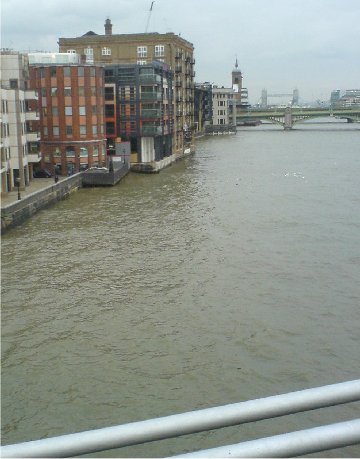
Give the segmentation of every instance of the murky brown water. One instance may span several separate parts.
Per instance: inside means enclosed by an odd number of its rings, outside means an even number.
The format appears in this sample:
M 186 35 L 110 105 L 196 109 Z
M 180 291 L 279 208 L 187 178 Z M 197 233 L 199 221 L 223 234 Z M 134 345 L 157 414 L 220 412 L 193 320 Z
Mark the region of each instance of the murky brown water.
M 2 443 L 6 444 L 112 425 L 345 381 L 359 378 L 360 230 L 360 132 L 355 125 L 306 124 L 290 133 L 269 125 L 242 130 L 235 136 L 199 140 L 196 154 L 154 176 L 130 174 L 115 188 L 81 190 L 72 197 L 37 215 L 2 238 Z M 258 423 L 99 454 L 103 456 L 161 456 L 211 447 L 359 417 L 358 403 Z M 360 456 L 359 446 L 325 453 L 327 457 Z

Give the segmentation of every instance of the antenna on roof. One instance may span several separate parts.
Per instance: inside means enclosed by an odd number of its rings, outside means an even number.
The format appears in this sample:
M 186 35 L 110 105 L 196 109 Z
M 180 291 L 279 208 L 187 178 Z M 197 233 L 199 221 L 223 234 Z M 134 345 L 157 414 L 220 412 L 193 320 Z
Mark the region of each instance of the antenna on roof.
M 152 1 L 149 11 L 146 25 L 145 29 L 145 33 L 149 32 L 148 31 L 148 29 L 150 21 L 152 11 L 153 7 L 154 1 Z

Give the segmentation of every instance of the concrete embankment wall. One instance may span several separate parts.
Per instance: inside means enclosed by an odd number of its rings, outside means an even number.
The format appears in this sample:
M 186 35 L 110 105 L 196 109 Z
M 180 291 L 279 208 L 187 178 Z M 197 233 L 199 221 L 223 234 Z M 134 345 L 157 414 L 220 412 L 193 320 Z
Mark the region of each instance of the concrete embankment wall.
M 20 200 L 1 208 L 1 232 L 3 233 L 8 229 L 15 227 L 34 214 L 38 211 L 51 205 L 58 201 L 65 199 L 73 192 L 82 187 L 82 174 L 78 173 L 59 182 L 29 195 Z

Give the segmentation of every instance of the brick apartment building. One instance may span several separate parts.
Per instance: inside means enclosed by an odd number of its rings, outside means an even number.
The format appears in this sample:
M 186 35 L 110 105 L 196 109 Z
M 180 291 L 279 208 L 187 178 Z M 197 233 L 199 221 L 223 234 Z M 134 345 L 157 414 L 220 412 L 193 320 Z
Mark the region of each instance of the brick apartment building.
M 104 68 L 98 65 L 81 63 L 79 57 L 75 55 L 55 53 L 51 54 L 29 53 L 31 87 L 36 90 L 39 96 L 40 125 L 41 137 L 40 145 L 42 156 L 41 166 L 58 174 L 67 175 L 84 170 L 92 166 L 101 166 L 105 164 L 106 158 L 106 142 L 104 130 Z
M 91 31 L 79 37 L 71 38 L 59 38 L 59 51 L 65 53 L 76 53 L 85 56 L 86 62 L 90 64 L 111 65 L 128 64 L 147 65 L 155 61 L 164 62 L 174 73 L 174 88 L 173 109 L 175 117 L 174 121 L 173 144 L 173 153 L 182 155 L 191 142 L 194 123 L 193 103 L 194 99 L 194 47 L 190 42 L 173 33 L 165 33 L 113 34 L 111 20 L 107 19 L 105 23 L 105 35 L 99 35 Z

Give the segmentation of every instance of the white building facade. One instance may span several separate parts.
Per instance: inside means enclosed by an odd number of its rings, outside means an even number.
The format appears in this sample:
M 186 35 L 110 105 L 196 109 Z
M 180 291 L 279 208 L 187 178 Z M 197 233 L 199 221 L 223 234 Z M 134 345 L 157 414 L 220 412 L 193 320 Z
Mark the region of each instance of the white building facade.
M 1 73 L 0 77 L 1 83 L 1 102 L 0 106 L 1 114 L 1 193 L 7 193 L 19 185 L 22 190 L 28 185 L 32 177 L 34 165 L 39 164 L 41 157 L 39 144 L 40 138 L 38 130 L 39 114 L 37 110 L 37 101 L 38 97 L 34 90 L 28 89 L 28 59 L 26 55 L 9 51 L 2 51 L 0 55 Z

